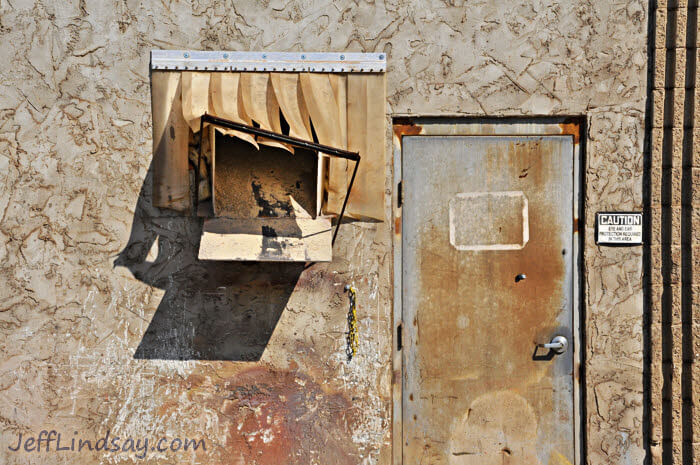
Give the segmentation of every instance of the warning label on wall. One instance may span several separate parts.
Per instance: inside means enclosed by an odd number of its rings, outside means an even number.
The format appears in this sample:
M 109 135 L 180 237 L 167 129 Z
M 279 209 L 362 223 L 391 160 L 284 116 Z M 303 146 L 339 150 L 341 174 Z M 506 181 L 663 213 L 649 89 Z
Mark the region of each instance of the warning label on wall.
M 616 245 L 638 245 L 642 244 L 643 222 L 642 217 L 642 213 L 631 213 L 600 212 L 596 214 L 596 243 L 603 245 L 607 244 Z

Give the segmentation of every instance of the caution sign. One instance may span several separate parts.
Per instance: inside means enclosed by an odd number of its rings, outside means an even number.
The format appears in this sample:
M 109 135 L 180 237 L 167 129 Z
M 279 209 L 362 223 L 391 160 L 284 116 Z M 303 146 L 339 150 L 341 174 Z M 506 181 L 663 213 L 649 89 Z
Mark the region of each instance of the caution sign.
M 641 245 L 643 234 L 643 220 L 642 213 L 638 212 L 598 212 L 596 215 L 596 242 L 600 245 Z

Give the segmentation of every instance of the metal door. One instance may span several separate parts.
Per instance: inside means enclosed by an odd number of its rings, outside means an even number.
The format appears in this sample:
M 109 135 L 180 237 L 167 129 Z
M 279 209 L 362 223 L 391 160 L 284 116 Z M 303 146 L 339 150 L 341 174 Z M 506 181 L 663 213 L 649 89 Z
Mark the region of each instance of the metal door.
M 574 173 L 572 136 L 404 136 L 402 153 L 403 223 L 402 249 L 403 389 L 402 397 L 403 464 L 574 464 L 575 434 L 573 359 L 573 255 Z M 557 335 L 569 342 L 564 351 L 536 346 L 553 340 Z

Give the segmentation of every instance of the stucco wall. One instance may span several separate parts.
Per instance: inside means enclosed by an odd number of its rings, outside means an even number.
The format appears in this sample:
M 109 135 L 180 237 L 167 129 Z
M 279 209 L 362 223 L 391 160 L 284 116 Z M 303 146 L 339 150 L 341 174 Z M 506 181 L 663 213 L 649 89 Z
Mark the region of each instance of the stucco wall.
M 197 223 L 150 207 L 150 142 L 149 49 L 314 50 L 386 51 L 388 58 L 388 98 L 392 114 L 541 115 L 545 114 L 588 115 L 586 155 L 585 296 L 588 459 L 592 463 L 640 463 L 642 459 L 642 249 L 600 249 L 593 244 L 594 211 L 642 209 L 643 138 L 645 109 L 647 4 L 639 0 L 566 2 L 531 1 L 409 2 L 361 3 L 311 0 L 300 2 L 54 2 L 4 1 L 0 3 L 0 113 L 0 210 L 1 330 L 0 399 L 0 461 L 7 463 L 137 463 L 140 452 L 12 452 L 19 433 L 34 435 L 53 428 L 67 438 L 98 439 L 108 431 L 122 438 L 205 438 L 207 451 L 146 451 L 150 463 L 286 463 L 359 463 L 391 462 L 391 223 L 353 223 L 342 227 L 333 262 L 306 269 L 239 264 L 205 268 L 195 262 L 192 242 L 198 235 Z M 360 354 L 348 364 L 345 354 L 347 297 L 342 287 L 356 283 L 360 316 Z M 159 245 L 149 253 L 155 236 Z M 387 159 L 387 189 L 391 186 Z

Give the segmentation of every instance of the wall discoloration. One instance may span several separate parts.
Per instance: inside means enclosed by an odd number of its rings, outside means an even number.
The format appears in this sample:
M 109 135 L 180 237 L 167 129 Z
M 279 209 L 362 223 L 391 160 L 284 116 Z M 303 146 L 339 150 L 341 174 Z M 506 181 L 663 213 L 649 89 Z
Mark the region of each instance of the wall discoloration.
M 236 452 L 258 464 L 281 458 L 298 440 L 322 425 L 331 447 L 290 459 L 290 463 L 389 463 L 391 459 L 391 223 L 349 223 L 342 226 L 331 264 L 318 264 L 298 273 L 251 266 L 228 267 L 215 287 L 196 282 L 209 274 L 191 255 L 198 224 L 150 206 L 151 126 L 148 63 L 151 48 L 262 50 L 329 50 L 382 51 L 388 54 L 388 96 L 391 113 L 490 115 L 588 114 L 586 212 L 612 208 L 640 209 L 645 88 L 647 6 L 643 1 L 400 2 L 389 0 L 365 4 L 326 1 L 268 2 L 133 3 L 106 0 L 101 2 L 7 2 L 0 4 L 1 67 L 0 118 L 0 274 L 0 337 L 3 356 L 0 365 L 0 444 L 9 444 L 18 433 L 54 428 L 68 433 L 111 430 L 125 437 L 164 434 L 206 438 L 212 448 L 202 455 L 155 454 L 152 463 L 229 463 Z M 588 445 L 590 463 L 640 463 L 642 454 L 641 307 L 641 250 L 598 249 L 592 242 L 593 214 L 588 214 L 585 227 L 587 317 Z M 246 403 L 264 402 L 273 407 L 279 396 L 299 396 L 294 406 L 299 426 L 288 425 L 284 406 L 271 420 L 288 439 L 261 441 L 268 421 L 251 413 Z M 360 354 L 348 365 L 345 355 L 347 297 L 342 286 L 354 282 L 359 290 Z M 12 454 L 2 446 L 0 460 L 9 463 L 56 463 L 56 456 L 46 453 Z M 261 318 L 269 334 L 248 343 L 234 332 L 250 318 Z M 163 334 L 152 340 L 156 357 L 135 357 L 152 322 L 165 321 Z M 103 464 L 135 462 L 129 454 L 96 454 Z M 317 402 L 289 383 L 297 378 L 314 387 Z M 258 388 L 260 394 L 228 398 L 219 388 L 227 381 L 229 394 Z M 65 456 L 70 463 L 96 463 L 95 455 Z M 232 353 L 255 353 L 257 361 L 236 360 Z M 238 420 L 251 435 L 258 429 L 254 442 L 237 432 Z M 259 313 L 261 293 L 268 302 Z
M 352 432 L 343 426 L 356 422 L 358 413 L 352 402 L 345 396 L 332 390 L 332 386 L 318 384 L 308 377 L 294 370 L 280 371 L 255 366 L 236 373 L 217 372 L 217 377 L 204 379 L 200 376 L 191 376 L 184 380 L 188 389 L 187 394 L 193 403 L 202 405 L 218 413 L 217 418 L 220 427 L 225 431 L 224 441 L 214 459 L 223 463 L 258 463 L 262 465 L 274 465 L 287 462 L 319 463 L 329 461 L 340 464 L 358 463 L 359 447 L 352 439 Z M 159 414 L 177 413 L 180 407 L 178 403 L 173 402 Z

